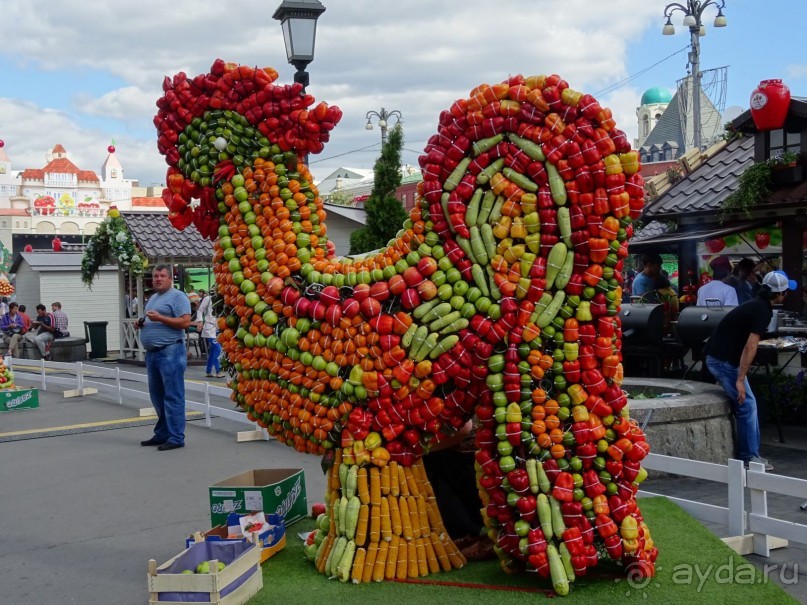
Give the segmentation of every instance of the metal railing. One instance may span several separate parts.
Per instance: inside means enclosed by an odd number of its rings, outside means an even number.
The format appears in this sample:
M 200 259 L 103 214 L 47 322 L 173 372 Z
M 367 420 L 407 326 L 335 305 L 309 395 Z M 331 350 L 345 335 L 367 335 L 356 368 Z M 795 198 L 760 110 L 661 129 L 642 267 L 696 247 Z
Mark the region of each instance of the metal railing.
M 122 405 L 126 402 L 141 402 L 150 408 L 151 403 L 147 387 L 147 374 L 122 370 L 118 367 L 106 367 L 78 362 L 58 362 L 7 358 L 5 363 L 14 372 L 15 380 L 33 384 L 45 392 L 56 387 L 66 387 L 65 396 L 81 396 L 102 395 Z M 217 386 L 209 383 L 185 380 L 186 410 L 204 413 L 204 426 L 212 427 L 214 418 L 221 418 L 249 425 L 256 434 L 251 436 L 243 436 L 239 432 L 239 440 L 268 439 L 267 431 L 247 418 L 246 414 L 234 408 L 230 396 L 232 391 L 229 387 Z M 142 385 L 146 388 L 133 388 L 133 384 Z

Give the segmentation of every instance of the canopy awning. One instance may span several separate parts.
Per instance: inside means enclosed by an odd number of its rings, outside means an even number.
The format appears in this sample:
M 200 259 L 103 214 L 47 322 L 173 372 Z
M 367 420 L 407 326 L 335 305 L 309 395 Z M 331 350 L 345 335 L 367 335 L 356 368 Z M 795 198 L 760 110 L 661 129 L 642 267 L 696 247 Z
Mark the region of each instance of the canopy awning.
M 775 223 L 778 219 L 773 217 L 763 219 L 735 222 L 725 225 L 706 227 L 685 227 L 644 238 L 638 237 L 631 240 L 629 244 L 629 249 L 631 253 L 659 248 L 669 248 L 674 247 L 681 243 L 691 241 L 704 241 L 743 232 Z

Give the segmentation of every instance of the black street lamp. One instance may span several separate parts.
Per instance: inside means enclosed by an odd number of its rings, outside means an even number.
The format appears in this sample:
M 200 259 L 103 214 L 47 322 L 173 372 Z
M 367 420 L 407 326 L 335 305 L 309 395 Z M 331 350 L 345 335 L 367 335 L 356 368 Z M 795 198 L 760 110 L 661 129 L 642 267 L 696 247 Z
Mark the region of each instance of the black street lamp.
M 378 125 L 381 131 L 382 150 L 386 143 L 388 126 L 390 118 L 395 117 L 396 122 L 402 122 L 402 113 L 398 110 L 394 110 L 387 112 L 382 106 L 380 112 L 372 111 L 368 111 L 366 115 L 367 122 L 365 126 L 365 130 L 372 130 L 373 126 L 371 120 L 371 116 L 377 117 L 378 121 Z
M 288 62 L 298 70 L 294 75 L 294 81 L 303 85 L 304 89 L 309 83 L 309 74 L 305 70 L 308 64 L 313 61 L 317 19 L 327 9 L 317 0 L 283 0 L 273 15 L 274 19 L 281 21 Z
M 693 100 L 692 104 L 693 118 L 693 144 L 696 149 L 701 150 L 701 115 L 700 108 L 701 96 L 700 47 L 699 36 L 706 36 L 706 30 L 702 20 L 703 13 L 708 6 L 713 5 L 717 7 L 718 13 L 713 23 L 714 27 L 725 27 L 728 23 L 722 11 L 725 6 L 725 0 L 687 0 L 686 4 L 672 3 L 665 7 L 664 16 L 667 20 L 662 31 L 663 35 L 674 35 L 675 29 L 671 20 L 672 14 L 677 11 L 684 13 L 683 26 L 690 28 L 691 48 L 688 58 L 691 70 Z

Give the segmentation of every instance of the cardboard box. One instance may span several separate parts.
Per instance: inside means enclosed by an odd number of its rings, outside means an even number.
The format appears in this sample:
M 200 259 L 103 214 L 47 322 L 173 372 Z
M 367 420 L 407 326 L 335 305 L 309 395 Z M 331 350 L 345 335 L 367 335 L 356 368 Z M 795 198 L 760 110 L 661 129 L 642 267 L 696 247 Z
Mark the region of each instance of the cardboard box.
M 16 388 L 12 389 L 4 389 L 0 390 L 0 411 L 9 411 L 23 409 L 34 409 L 39 407 L 38 390 L 30 388 Z
M 234 542 L 203 542 L 194 544 L 178 555 L 158 567 L 154 559 L 149 560 L 148 579 L 149 605 L 172 605 L 190 602 L 206 603 L 224 605 L 243 605 L 263 588 L 263 576 L 260 568 L 259 549 L 254 545 L 244 541 Z M 198 564 L 204 561 L 220 561 L 227 565 L 219 572 L 216 566 L 211 566 L 212 572 L 204 574 L 182 573 L 186 570 L 195 570 Z
M 283 520 L 279 515 L 269 514 L 264 520 L 267 524 L 266 528 L 261 531 L 245 536 L 243 532 L 241 520 L 250 516 L 238 515 L 231 512 L 226 526 L 222 525 L 213 528 L 203 533 L 198 532 L 186 539 L 186 549 L 195 543 L 205 541 L 245 541 L 257 544 L 261 547 L 261 556 L 259 560 L 263 563 L 286 546 L 286 536 Z M 262 518 L 264 513 L 258 513 Z
M 254 469 L 226 479 L 210 486 L 209 491 L 211 509 L 211 527 L 226 524 L 229 512 L 242 514 L 261 511 L 267 514 L 276 514 L 282 516 L 286 527 L 307 516 L 307 501 L 303 469 Z

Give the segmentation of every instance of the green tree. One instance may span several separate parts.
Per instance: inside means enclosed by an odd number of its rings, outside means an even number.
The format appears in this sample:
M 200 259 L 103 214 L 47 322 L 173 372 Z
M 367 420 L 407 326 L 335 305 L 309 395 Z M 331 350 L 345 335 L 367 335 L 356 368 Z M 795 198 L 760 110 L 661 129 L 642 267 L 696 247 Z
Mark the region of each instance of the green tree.
M 370 196 L 365 204 L 366 218 L 366 226 L 353 232 L 350 238 L 350 254 L 360 254 L 383 247 L 392 239 L 401 228 L 408 215 L 402 204 L 395 196 L 395 192 L 401 183 L 401 152 L 403 145 L 403 132 L 400 124 L 396 124 L 390 132 L 389 136 L 374 167 L 374 184 Z

